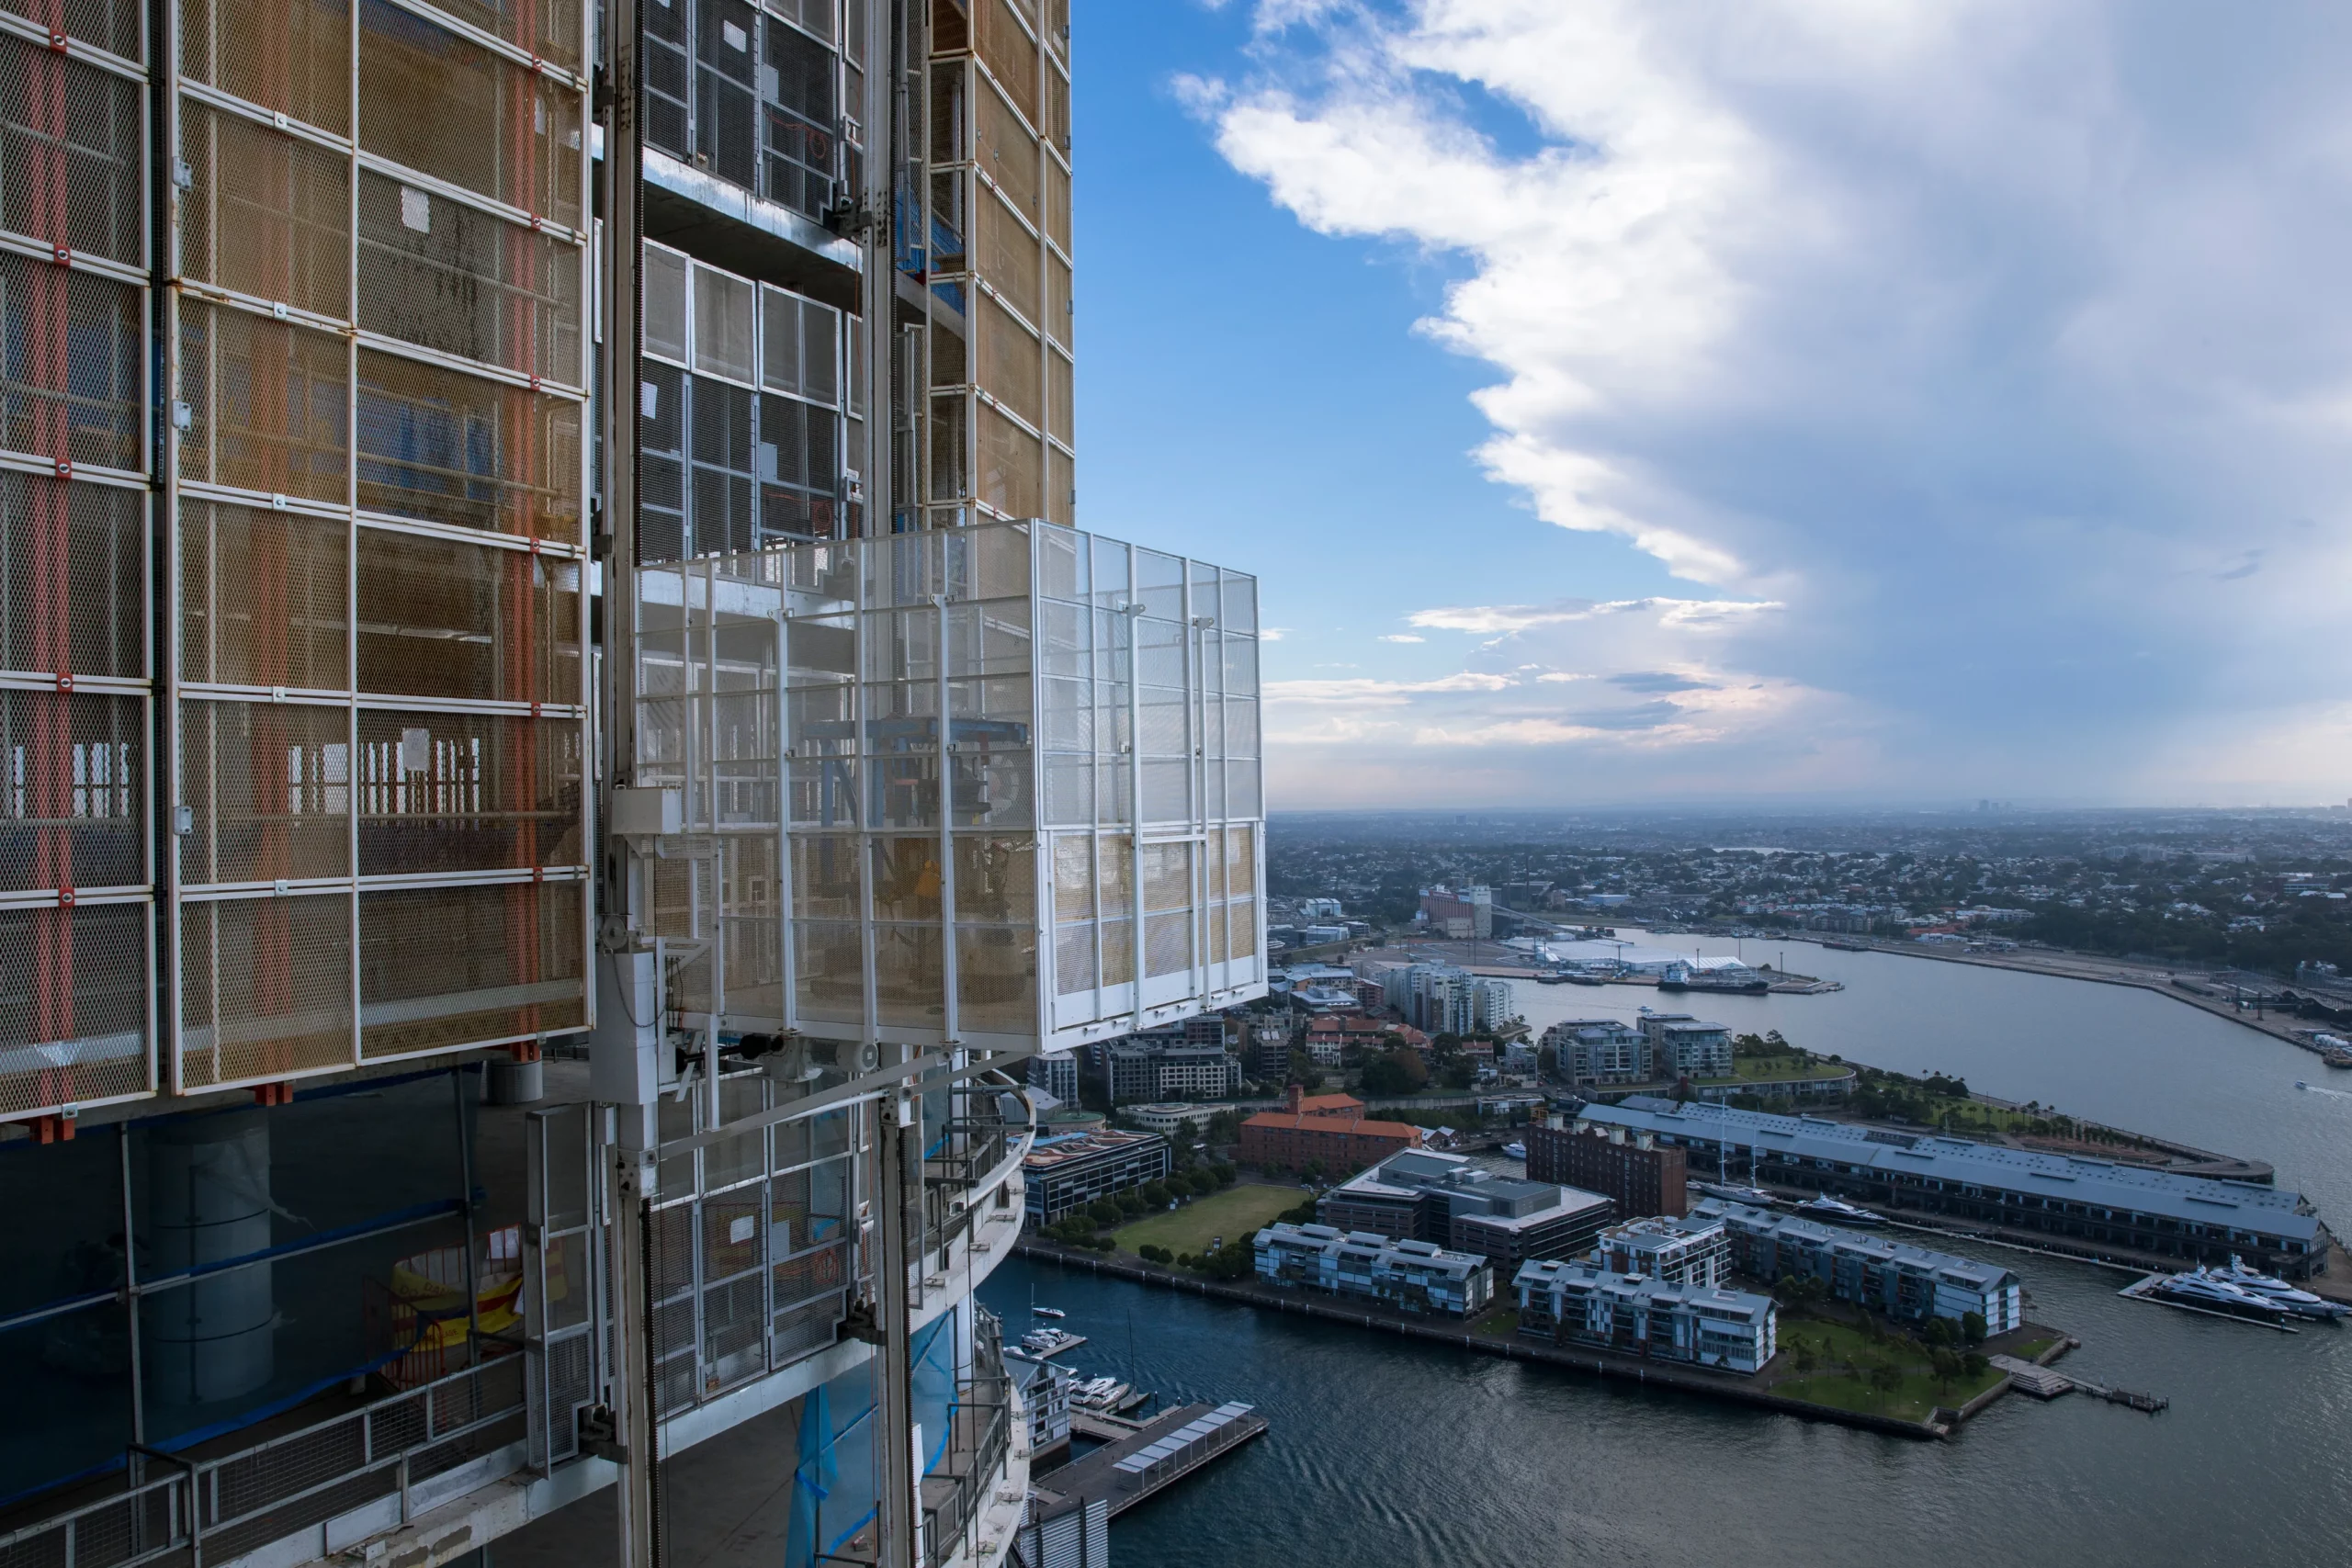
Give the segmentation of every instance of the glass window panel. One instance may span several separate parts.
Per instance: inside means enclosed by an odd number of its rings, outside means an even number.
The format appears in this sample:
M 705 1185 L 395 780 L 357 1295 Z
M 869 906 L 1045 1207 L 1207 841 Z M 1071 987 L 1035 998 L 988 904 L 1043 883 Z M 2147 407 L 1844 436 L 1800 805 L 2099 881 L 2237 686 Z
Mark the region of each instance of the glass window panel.
M 686 359 L 685 297 L 688 265 L 685 256 L 651 243 L 645 244 L 642 265 L 642 329 L 646 352 L 684 363 Z
M 704 265 L 694 267 L 693 368 L 749 383 L 754 377 L 755 289 L 751 282 Z
M 800 300 L 773 287 L 762 286 L 762 385 L 771 389 L 797 394 L 804 389 L 801 370 Z

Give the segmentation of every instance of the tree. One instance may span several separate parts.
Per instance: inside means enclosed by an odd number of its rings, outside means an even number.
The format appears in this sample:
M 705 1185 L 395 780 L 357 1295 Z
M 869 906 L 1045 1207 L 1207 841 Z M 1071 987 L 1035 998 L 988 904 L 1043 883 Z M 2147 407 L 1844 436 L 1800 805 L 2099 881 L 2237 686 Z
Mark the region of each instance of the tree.
M 1947 1348 L 1938 1347 L 1931 1353 L 1930 1360 L 1933 1372 L 1939 1388 L 1948 1392 L 1954 1382 L 1963 1374 L 1965 1365 L 1962 1356 Z
M 1987 1325 L 1984 1316 L 1978 1313 L 1971 1312 L 1963 1314 L 1961 1320 L 1961 1336 L 1965 1343 L 1973 1347 L 1981 1344 L 1986 1337 Z
M 1429 1071 L 1417 1052 L 1400 1045 L 1374 1058 L 1363 1067 L 1360 1085 L 1367 1094 L 1391 1096 L 1415 1093 L 1426 1084 Z
M 1962 1365 L 1965 1375 L 1972 1380 L 1981 1380 L 1990 1369 L 1990 1361 L 1983 1354 L 1971 1350 L 1962 1357 Z
M 1098 1198 L 1088 1205 L 1086 1213 L 1098 1227 L 1114 1225 L 1119 1223 L 1121 1216 L 1120 1206 L 1110 1198 Z
M 1115 1206 L 1122 1215 L 1129 1217 L 1138 1216 L 1146 1212 L 1147 1206 L 1143 1199 L 1133 1191 L 1120 1192 L 1115 1198 Z
M 1868 1380 L 1871 1386 L 1883 1395 L 1890 1395 L 1899 1389 L 1905 1380 L 1905 1373 L 1892 1363 L 1879 1362 L 1871 1369 Z
M 1235 1166 L 1228 1162 L 1220 1162 L 1208 1168 L 1219 1187 L 1230 1186 L 1237 1179 L 1237 1170 Z
M 1555 1046 L 1545 1044 L 1539 1047 L 1537 1057 L 1539 1075 L 1547 1078 L 1556 1076 L 1558 1068 L 1558 1053 Z
M 1802 1374 L 1809 1374 L 1816 1369 L 1818 1363 L 1816 1355 L 1810 1344 L 1801 1339 L 1794 1341 L 1794 1359 L 1796 1370 Z
M 1953 1326 L 1950 1320 L 1942 1317 L 1935 1317 L 1927 1325 L 1923 1337 L 1927 1344 L 1932 1348 L 1948 1347 L 1953 1340 Z
M 1154 1244 L 1144 1244 L 1137 1248 L 1138 1256 L 1147 1261 L 1158 1264 L 1166 1264 L 1173 1261 L 1171 1252 Z
M 1141 1190 L 1140 1196 L 1143 1204 L 1151 1209 L 1165 1209 L 1173 1198 L 1170 1188 L 1164 1181 L 1155 1180 L 1146 1184 Z

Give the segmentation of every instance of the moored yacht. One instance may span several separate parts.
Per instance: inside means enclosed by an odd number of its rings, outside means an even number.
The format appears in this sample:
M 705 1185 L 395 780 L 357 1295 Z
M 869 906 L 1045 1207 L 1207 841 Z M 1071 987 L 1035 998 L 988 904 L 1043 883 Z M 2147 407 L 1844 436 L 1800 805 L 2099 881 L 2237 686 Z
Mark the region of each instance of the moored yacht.
M 2310 1318 L 2335 1320 L 2352 1310 L 2303 1290 L 2276 1277 L 2266 1275 L 2246 1266 L 2239 1257 L 2233 1255 L 2227 1267 L 2203 1269 L 2199 1273 L 2275 1303 L 2291 1314 Z
M 2276 1321 L 2287 1315 L 2287 1308 L 2201 1269 L 2166 1277 L 2153 1287 L 2153 1293 L 2175 1303 L 2228 1314 L 2263 1321 Z

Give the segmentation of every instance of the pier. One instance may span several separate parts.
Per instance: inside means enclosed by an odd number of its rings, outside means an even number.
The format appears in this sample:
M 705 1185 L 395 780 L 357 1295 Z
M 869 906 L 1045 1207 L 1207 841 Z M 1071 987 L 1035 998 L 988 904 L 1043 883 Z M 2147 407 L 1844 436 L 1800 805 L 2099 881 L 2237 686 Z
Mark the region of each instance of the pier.
M 2161 1396 L 2108 1387 L 2016 1358 L 1997 1354 L 1989 1358 L 1992 1366 L 2008 1375 L 2014 1388 L 2037 1399 L 2051 1400 L 2076 1391 L 2111 1403 L 2153 1415 L 2168 1408 L 2168 1400 Z
M 1267 1421 L 1247 1404 L 1194 1404 L 1180 1406 L 1142 1424 L 1073 1411 L 1072 1432 L 1102 1440 L 1104 1445 L 1043 1476 L 1031 1479 L 1040 1514 L 1058 1513 L 1068 1507 L 1106 1503 L 1109 1517 L 1114 1517 L 1267 1431 Z

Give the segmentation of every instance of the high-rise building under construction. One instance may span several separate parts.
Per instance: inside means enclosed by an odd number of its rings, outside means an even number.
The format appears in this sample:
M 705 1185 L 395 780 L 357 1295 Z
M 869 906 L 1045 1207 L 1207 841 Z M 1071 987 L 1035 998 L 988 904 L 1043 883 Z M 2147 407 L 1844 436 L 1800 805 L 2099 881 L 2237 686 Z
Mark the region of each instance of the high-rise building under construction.
M 977 1286 L 1012 1249 L 1034 1120 L 1018 1062 L 1263 994 L 1255 583 L 1248 576 L 1077 528 L 1067 0 L 9 0 L 0 17 L 0 1568 L 347 1561 L 661 1560 L 674 1466 L 701 1445 L 744 1444 L 776 1482 L 784 1562 L 994 1565 L 1007 1560 L 1025 1496 L 1027 1424 Z

